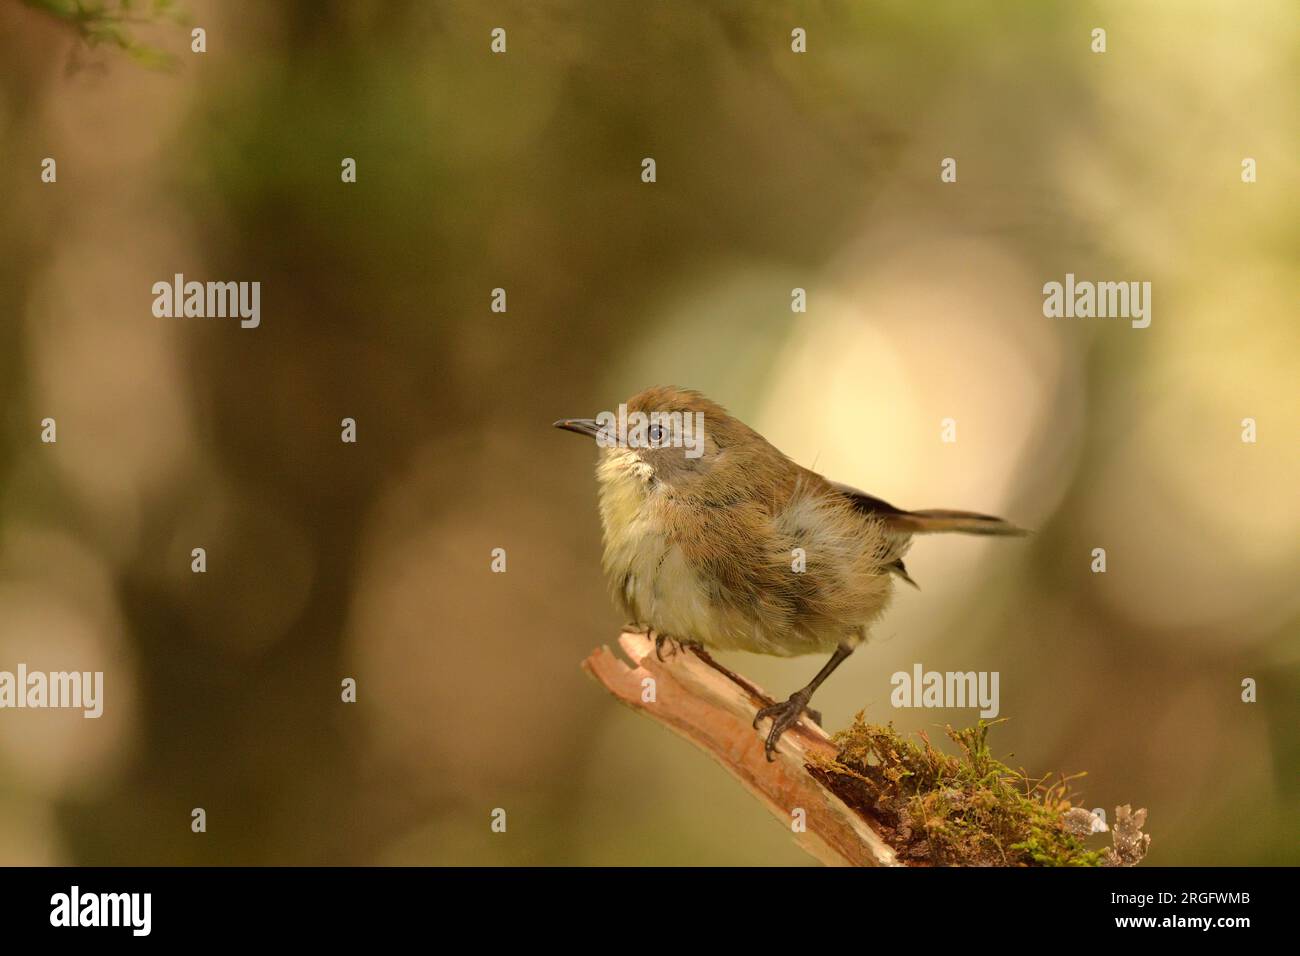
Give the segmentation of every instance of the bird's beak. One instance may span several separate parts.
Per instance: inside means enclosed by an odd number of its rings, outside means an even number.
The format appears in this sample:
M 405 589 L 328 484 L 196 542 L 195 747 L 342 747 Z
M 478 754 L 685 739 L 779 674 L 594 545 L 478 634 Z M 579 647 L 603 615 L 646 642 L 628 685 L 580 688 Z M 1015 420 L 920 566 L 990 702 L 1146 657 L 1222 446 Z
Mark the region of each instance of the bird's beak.
M 594 438 L 599 433 L 599 427 L 596 421 L 591 419 L 568 419 L 554 422 L 553 426 L 557 428 Z

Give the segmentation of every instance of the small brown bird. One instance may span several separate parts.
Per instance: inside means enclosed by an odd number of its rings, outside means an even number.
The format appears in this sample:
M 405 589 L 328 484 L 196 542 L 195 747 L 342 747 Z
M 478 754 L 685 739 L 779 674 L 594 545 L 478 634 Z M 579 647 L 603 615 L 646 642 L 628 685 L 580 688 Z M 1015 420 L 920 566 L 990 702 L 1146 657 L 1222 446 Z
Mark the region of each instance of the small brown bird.
M 992 535 L 1018 535 L 1026 533 L 998 517 L 950 510 L 906 511 L 848 486 L 834 483 L 790 460 L 764 438 L 696 391 L 659 385 L 630 398 L 618 415 L 556 421 L 555 427 L 594 437 L 601 449 L 597 472 L 604 539 L 603 563 L 615 599 L 634 624 L 653 630 L 658 651 L 665 641 L 786 656 L 828 652 L 833 656 L 809 683 L 781 703 L 760 709 L 754 723 L 771 718 L 765 746 L 769 761 L 782 734 L 800 718 L 815 691 L 861 642 L 887 605 L 896 578 L 914 585 L 902 561 L 914 534 L 948 531 Z

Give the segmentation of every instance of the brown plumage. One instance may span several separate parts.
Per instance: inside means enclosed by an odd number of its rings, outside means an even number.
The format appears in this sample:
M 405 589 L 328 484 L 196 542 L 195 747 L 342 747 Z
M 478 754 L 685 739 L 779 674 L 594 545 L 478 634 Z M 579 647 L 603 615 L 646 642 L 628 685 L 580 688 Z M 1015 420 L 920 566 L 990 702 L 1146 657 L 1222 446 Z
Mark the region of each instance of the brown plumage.
M 834 651 L 831 661 L 808 686 L 758 716 L 774 718 L 766 744 L 769 758 L 783 731 L 797 720 L 817 686 L 866 637 L 869 627 L 887 607 L 895 577 L 912 584 L 902 560 L 914 534 L 942 531 L 1007 535 L 1024 533 L 999 518 L 964 511 L 905 511 L 845 485 L 836 484 L 790 460 L 756 432 L 696 391 L 659 385 L 627 400 L 627 418 L 658 413 L 659 429 L 630 429 L 627 442 L 614 443 L 610 418 L 559 421 L 555 426 L 598 437 L 601 448 L 597 472 L 604 539 L 604 566 L 615 599 L 633 622 L 653 629 L 657 639 L 786 656 Z M 692 434 L 689 426 L 702 415 L 703 436 Z

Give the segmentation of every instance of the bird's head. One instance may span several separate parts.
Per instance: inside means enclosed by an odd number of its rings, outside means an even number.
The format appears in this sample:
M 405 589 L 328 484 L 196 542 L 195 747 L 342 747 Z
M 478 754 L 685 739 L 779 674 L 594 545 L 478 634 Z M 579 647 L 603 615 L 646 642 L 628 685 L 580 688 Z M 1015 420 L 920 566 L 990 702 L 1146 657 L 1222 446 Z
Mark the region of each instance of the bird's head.
M 602 412 L 595 419 L 567 419 L 555 422 L 553 426 L 594 438 L 602 453 L 598 472 L 603 482 L 628 478 L 685 492 L 718 478 L 722 472 L 743 462 L 756 443 L 768 447 L 761 437 L 697 391 L 670 386 L 655 386 L 636 394 L 615 410 Z

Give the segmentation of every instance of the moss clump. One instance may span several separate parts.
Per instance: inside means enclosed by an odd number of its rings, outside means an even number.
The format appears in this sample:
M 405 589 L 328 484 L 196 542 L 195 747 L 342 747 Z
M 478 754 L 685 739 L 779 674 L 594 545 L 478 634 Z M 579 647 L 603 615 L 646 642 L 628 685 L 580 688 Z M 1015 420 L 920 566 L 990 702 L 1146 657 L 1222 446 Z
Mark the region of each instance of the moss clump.
M 901 737 L 893 727 L 867 724 L 860 713 L 851 727 L 834 735 L 837 758 L 819 760 L 808 769 L 849 805 L 864 810 L 884 826 L 886 838 L 904 861 L 934 865 L 1073 866 L 1102 866 L 1107 862 L 1103 852 L 1088 849 L 1076 820 L 1071 820 L 1070 778 L 1033 780 L 992 757 L 987 740 L 990 725 L 984 722 L 964 730 L 945 729 L 960 749 L 959 756 L 936 750 L 925 733 L 918 733 L 919 743 Z

